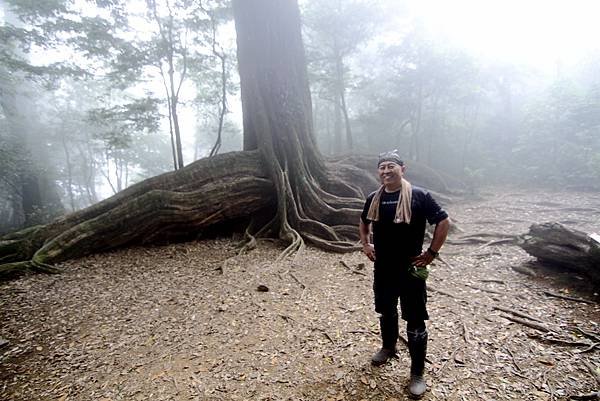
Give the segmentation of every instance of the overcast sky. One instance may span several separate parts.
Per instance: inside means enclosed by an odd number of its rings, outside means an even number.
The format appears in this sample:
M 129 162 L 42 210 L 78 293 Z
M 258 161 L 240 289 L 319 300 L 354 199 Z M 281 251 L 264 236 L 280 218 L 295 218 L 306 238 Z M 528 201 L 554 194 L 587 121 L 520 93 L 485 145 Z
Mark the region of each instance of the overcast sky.
M 406 0 L 409 9 L 413 15 L 421 19 L 427 29 L 446 38 L 453 44 L 490 59 L 527 65 L 549 71 L 554 70 L 558 61 L 567 66 L 572 66 L 588 54 L 599 50 L 600 25 L 598 21 L 600 14 L 600 0 Z

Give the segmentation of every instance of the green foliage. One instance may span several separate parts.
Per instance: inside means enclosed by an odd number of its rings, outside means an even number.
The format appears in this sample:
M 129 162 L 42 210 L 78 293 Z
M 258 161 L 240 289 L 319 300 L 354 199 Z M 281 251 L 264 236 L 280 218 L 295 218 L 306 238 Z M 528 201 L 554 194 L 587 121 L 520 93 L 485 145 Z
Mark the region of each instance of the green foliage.
M 68 12 L 68 7 L 73 4 L 73 0 L 4 0 L 4 2 L 14 9 L 22 21 L 32 23 L 42 18 L 47 19 L 58 19 Z
M 140 99 L 132 99 L 131 103 L 104 108 L 89 109 L 88 114 L 88 118 L 89 122 L 96 126 L 105 128 L 102 132 L 101 136 L 107 143 L 108 147 L 113 148 L 121 148 L 130 146 L 131 137 L 134 133 L 145 131 L 149 133 L 153 133 L 157 131 L 159 127 L 160 114 L 158 108 L 160 100 L 152 98 L 144 98 Z
M 154 98 L 134 99 L 128 103 L 107 108 L 95 108 L 88 111 L 86 120 L 96 129 L 92 137 L 100 142 L 107 156 L 118 162 L 124 162 L 132 167 L 132 174 L 141 178 L 159 174 L 168 169 L 168 159 L 165 152 L 159 150 L 167 148 L 166 138 L 154 135 L 159 129 L 159 123 L 161 116 L 159 111 L 160 101 Z

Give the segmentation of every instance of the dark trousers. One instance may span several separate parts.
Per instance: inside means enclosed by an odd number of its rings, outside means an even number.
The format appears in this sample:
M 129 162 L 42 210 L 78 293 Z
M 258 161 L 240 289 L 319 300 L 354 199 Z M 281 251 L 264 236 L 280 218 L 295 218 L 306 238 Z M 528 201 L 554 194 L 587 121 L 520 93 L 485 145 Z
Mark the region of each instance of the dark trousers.
M 400 299 L 401 318 L 407 322 L 428 320 L 429 318 L 426 307 L 427 298 L 426 285 L 426 281 L 413 277 L 408 271 L 408 267 L 404 268 L 397 266 L 390 268 L 386 266 L 376 266 L 374 273 L 374 281 L 373 285 L 375 305 L 375 311 L 383 316 L 397 317 L 398 301 Z
M 375 309 L 380 315 L 380 325 L 383 347 L 389 349 L 395 349 L 399 333 L 398 312 L 398 300 L 400 300 L 401 318 L 407 322 L 407 334 L 408 346 L 411 357 L 411 374 L 423 375 L 428 336 L 425 321 L 429 318 L 426 307 L 427 297 L 425 281 L 414 277 L 408 273 L 408 266 L 404 269 L 397 266 L 393 268 L 384 268 L 388 266 L 376 266 L 374 274 L 374 286 Z

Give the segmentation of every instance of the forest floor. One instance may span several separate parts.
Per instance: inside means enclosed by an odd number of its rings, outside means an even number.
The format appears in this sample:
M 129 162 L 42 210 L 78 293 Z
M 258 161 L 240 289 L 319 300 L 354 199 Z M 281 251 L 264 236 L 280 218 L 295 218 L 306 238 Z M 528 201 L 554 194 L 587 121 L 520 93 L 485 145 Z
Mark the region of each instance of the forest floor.
M 407 400 L 408 353 L 401 343 L 399 358 L 380 368 L 370 366 L 370 355 L 379 348 L 378 320 L 372 305 L 372 266 L 361 253 L 332 254 L 309 248 L 292 261 L 274 262 L 282 249 L 279 243 L 263 242 L 248 254 L 237 256 L 233 239 L 217 239 L 155 247 L 137 247 L 63 263 L 64 273 L 57 275 L 29 275 L 0 285 L 0 400 L 59 400 Z M 600 298 L 587 279 L 536 265 L 530 256 L 513 244 L 489 242 L 507 235 L 524 234 L 533 222 L 557 221 L 586 232 L 600 231 L 600 193 L 530 193 L 497 189 L 445 207 L 463 231 L 451 234 L 452 242 L 467 237 L 472 243 L 445 246 L 429 277 L 429 345 L 426 400 L 557 400 L 590 393 L 600 388 L 600 331 Z M 591 301 L 587 303 L 548 295 L 555 294 Z M 532 328 L 537 323 L 550 329 Z M 258 291 L 258 286 L 266 286 L 268 291 Z M 521 312 L 522 323 L 515 322 Z

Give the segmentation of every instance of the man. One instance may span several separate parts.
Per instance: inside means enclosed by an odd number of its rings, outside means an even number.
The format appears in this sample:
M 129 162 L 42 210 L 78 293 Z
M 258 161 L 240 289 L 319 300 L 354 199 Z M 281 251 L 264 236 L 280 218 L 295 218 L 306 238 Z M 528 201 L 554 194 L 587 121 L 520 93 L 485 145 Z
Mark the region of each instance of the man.
M 374 262 L 374 287 L 375 309 L 380 315 L 380 327 L 383 346 L 372 358 L 372 365 L 380 366 L 396 355 L 396 345 L 399 330 L 397 305 L 400 298 L 401 316 L 407 323 L 408 346 L 411 360 L 409 391 L 413 396 L 420 397 L 426 390 L 424 371 L 427 343 L 427 333 L 425 322 L 428 318 L 426 307 L 426 268 L 436 257 L 446 238 L 449 227 L 449 218 L 426 190 L 413 186 L 403 177 L 406 167 L 396 151 L 380 154 L 378 165 L 378 171 L 382 186 L 367 198 L 359 225 L 360 237 L 364 252 L 369 259 Z M 432 242 L 426 251 L 422 251 L 425 232 L 426 221 L 435 226 Z M 370 241 L 371 227 L 373 234 L 373 245 Z

